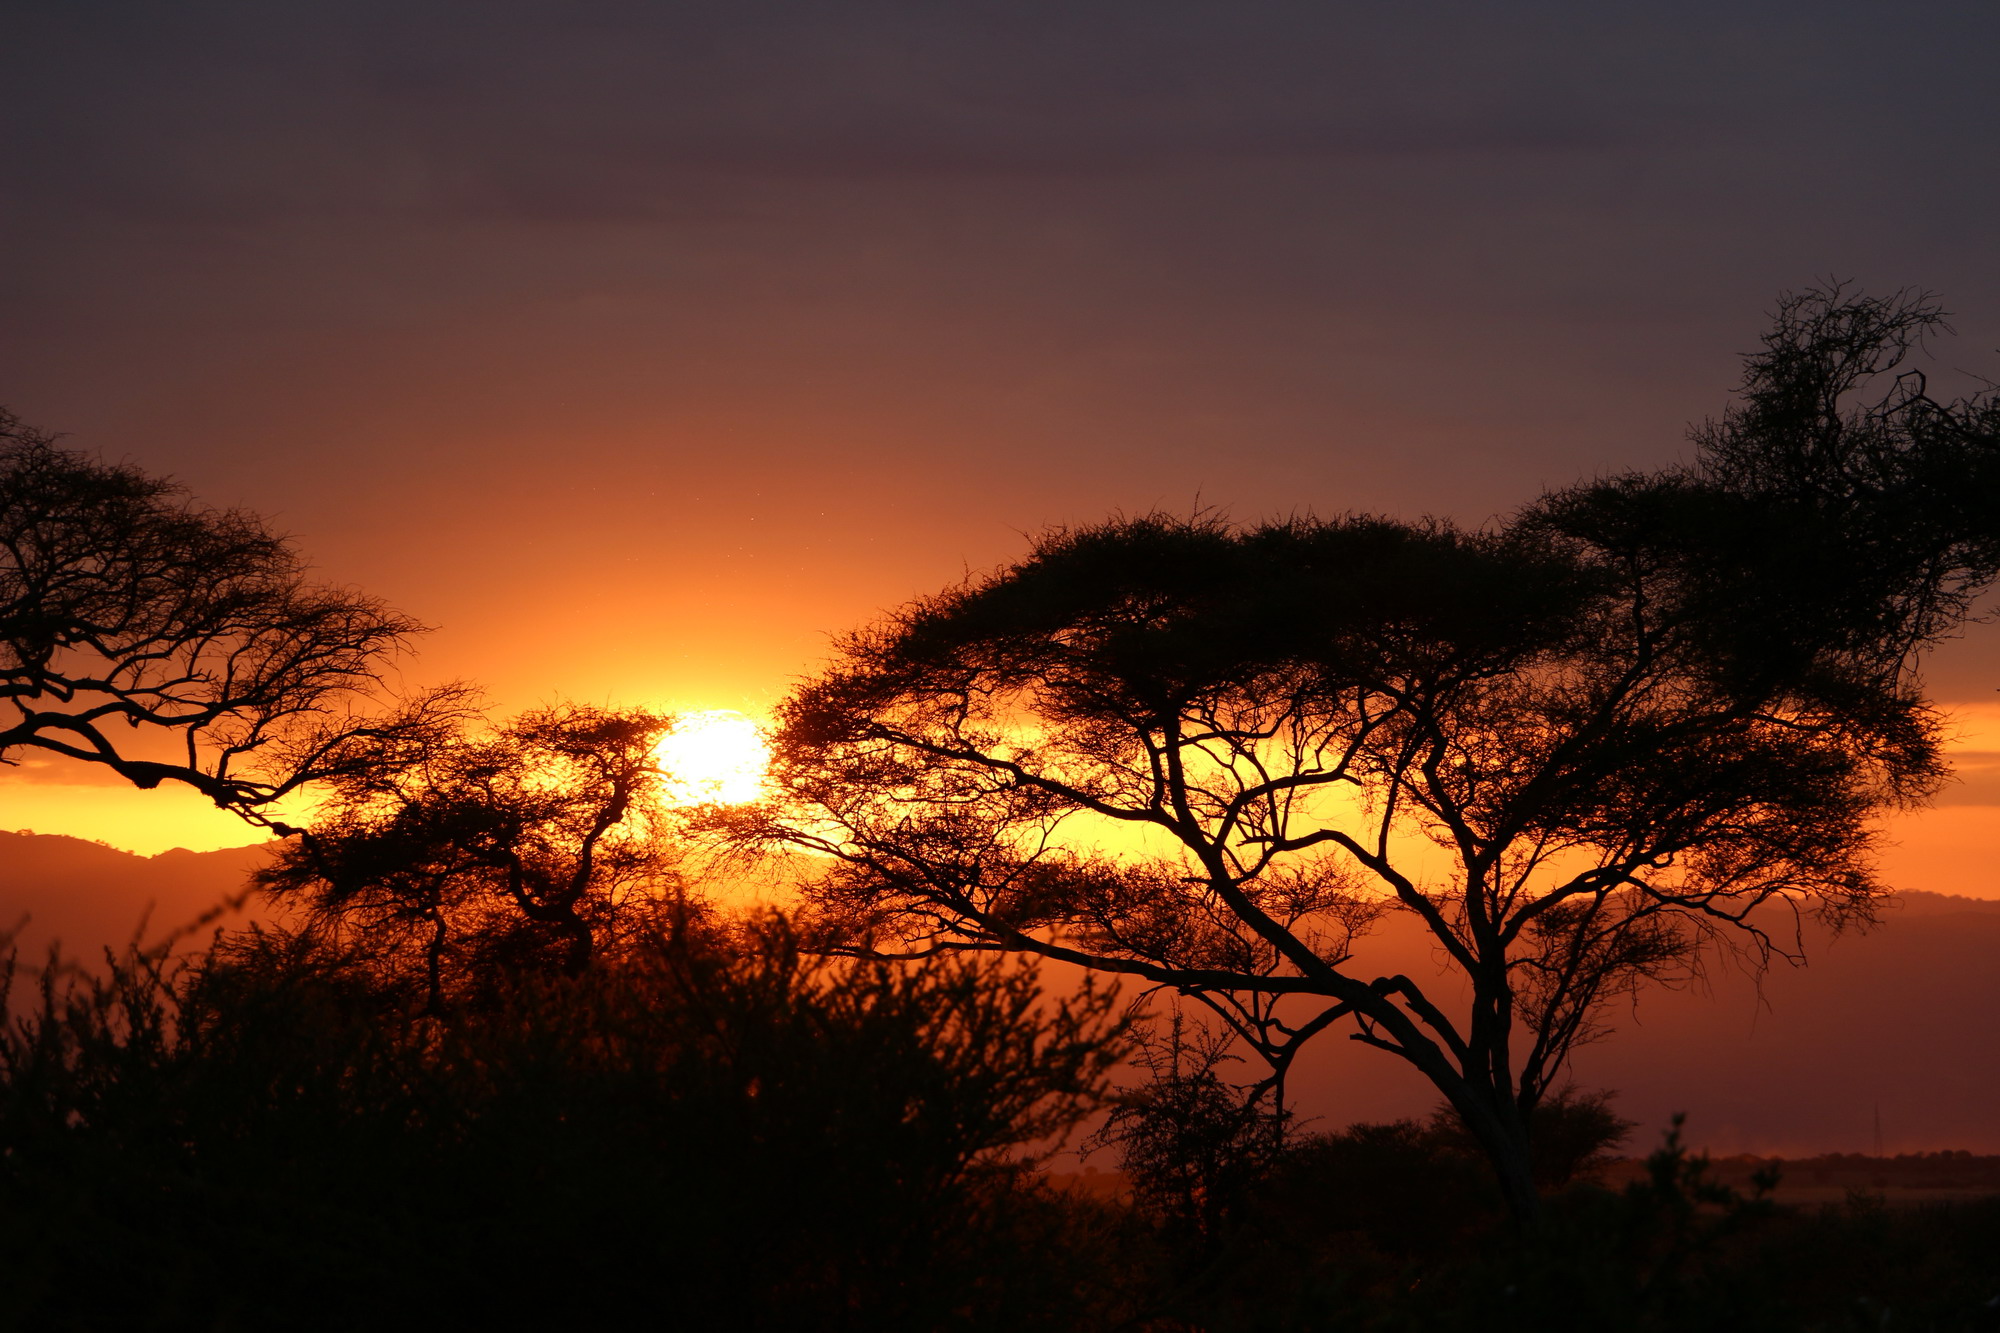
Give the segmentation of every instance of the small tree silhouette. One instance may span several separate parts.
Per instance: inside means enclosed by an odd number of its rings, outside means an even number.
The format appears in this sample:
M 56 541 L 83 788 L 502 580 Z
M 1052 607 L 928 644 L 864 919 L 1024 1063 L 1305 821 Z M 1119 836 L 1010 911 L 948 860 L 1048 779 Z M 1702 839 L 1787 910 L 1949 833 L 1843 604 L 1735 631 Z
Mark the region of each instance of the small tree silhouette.
M 434 1009 L 448 990 L 512 985 L 525 970 L 581 974 L 597 955 L 653 933 L 689 907 L 661 806 L 655 746 L 673 723 L 664 715 L 566 705 L 532 712 L 488 732 L 459 731 L 417 739 L 397 737 L 378 747 L 371 762 L 329 782 L 332 795 L 321 821 L 257 876 L 257 884 L 280 902 L 300 909 L 306 929 L 372 953 L 389 974 L 421 979 L 425 1004 Z

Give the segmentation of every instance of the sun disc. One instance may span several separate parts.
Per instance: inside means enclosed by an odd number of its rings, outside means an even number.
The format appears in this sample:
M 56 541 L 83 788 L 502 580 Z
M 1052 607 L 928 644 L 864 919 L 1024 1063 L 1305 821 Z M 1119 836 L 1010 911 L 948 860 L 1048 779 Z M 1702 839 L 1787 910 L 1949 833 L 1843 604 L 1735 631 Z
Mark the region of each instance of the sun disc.
M 662 799 L 667 805 L 741 804 L 761 797 L 771 752 L 753 719 L 732 710 L 706 710 L 684 714 L 655 750 L 663 776 Z

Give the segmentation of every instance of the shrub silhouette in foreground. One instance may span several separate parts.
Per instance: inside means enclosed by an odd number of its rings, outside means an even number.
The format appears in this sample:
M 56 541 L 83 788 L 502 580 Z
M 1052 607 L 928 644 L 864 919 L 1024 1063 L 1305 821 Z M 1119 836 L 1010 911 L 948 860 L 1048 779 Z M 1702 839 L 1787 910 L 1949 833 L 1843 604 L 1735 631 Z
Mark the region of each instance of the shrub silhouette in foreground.
M 1770 1175 L 1741 1191 L 1722 1184 L 1705 1158 L 1686 1149 L 1677 1126 L 1646 1162 L 1645 1178 L 1614 1191 L 1584 1178 L 1549 1193 L 1545 1225 L 1526 1235 L 1508 1225 L 1504 1204 L 1463 1128 L 1444 1113 L 1430 1120 L 1354 1125 L 1338 1132 L 1298 1136 L 1237 1204 L 1223 1240 L 1194 1261 L 1167 1229 L 1146 1290 L 1156 1330 L 1368 1330 L 1372 1333 L 1604 1333 L 1795 1333 L 1856 1329 L 1965 1333 L 2000 1328 L 2000 1198 L 1893 1210 L 1862 1197 L 1839 1209 L 1785 1208 L 1769 1200 Z
M 1099 1304 L 1090 1255 L 1108 1220 L 1050 1195 L 1027 1165 L 1093 1108 L 1122 1043 L 1105 994 L 1044 1001 L 1032 975 L 991 963 L 896 970 L 807 959 L 780 922 L 764 922 L 730 941 L 698 926 L 634 947 L 579 978 L 535 976 L 440 1015 L 387 1004 L 375 969 L 312 937 L 240 937 L 173 976 L 131 958 L 102 980 L 45 977 L 41 1006 L 0 1039 L 0 1248 L 9 1271 L 8 1316 L 51 1327 L 329 1327 L 647 1320 L 670 1325 L 700 1313 L 707 1326 L 873 1328 L 1069 1326 Z
M 1227 1036 L 1189 1025 L 1176 1013 L 1162 1032 L 1139 1029 L 1137 1063 L 1150 1078 L 1119 1096 L 1091 1141 L 1093 1147 L 1113 1149 L 1138 1206 L 1152 1217 L 1169 1246 L 1206 1259 L 1221 1243 L 1250 1191 L 1287 1160 L 1284 1117 L 1259 1097 L 1248 1097 L 1221 1077 L 1220 1067 L 1230 1060 Z

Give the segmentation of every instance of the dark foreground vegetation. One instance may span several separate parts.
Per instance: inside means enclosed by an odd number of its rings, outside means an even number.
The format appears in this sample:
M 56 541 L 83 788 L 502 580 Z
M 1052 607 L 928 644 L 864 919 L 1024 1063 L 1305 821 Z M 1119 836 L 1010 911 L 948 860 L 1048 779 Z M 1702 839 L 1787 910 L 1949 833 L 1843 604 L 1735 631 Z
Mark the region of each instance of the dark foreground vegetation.
M 1506 1226 L 1503 1204 L 1462 1128 L 1443 1120 L 1354 1126 L 1336 1133 L 1304 1136 L 1273 1155 L 1268 1169 L 1244 1188 L 1205 1247 L 1179 1250 L 1205 1258 L 1147 1292 L 1159 1313 L 1147 1328 L 1231 1330 L 1944 1330 L 2000 1328 L 2000 1195 L 1896 1209 L 1858 1190 L 1835 1206 L 1781 1206 L 1768 1197 L 1778 1171 L 1736 1189 L 1681 1143 L 1678 1130 L 1620 1187 L 1589 1171 L 1547 1193 L 1543 1225 L 1527 1236 Z M 1150 1236 L 1156 1247 L 1172 1220 Z
M 728 810 L 666 801 L 660 744 L 681 722 L 642 710 L 558 704 L 494 724 L 468 688 L 389 689 L 415 623 L 362 596 L 309 582 L 301 556 L 253 516 L 205 508 L 168 482 L 85 458 L 0 412 L 0 763 L 22 754 L 98 767 L 140 787 L 180 783 L 288 841 L 257 881 L 285 928 L 226 936 L 194 960 L 12 971 L 0 1055 L 0 1319 L 34 1329 L 690 1326 L 735 1329 L 1969 1329 L 2000 1326 L 2000 1202 L 1783 1209 L 1767 1175 L 1729 1184 L 1672 1139 L 1620 1188 L 1598 1174 L 1625 1129 L 1604 1098 L 1566 1088 L 1570 1052 L 1606 1032 L 1612 1002 L 1696 975 L 1721 951 L 1758 963 L 1799 950 L 1800 918 L 1865 928 L 1890 891 L 1874 872 L 1875 820 L 1931 797 L 1945 780 L 1944 717 L 1923 688 L 1923 654 L 1979 614 L 2000 570 L 2000 389 L 1938 399 L 1910 362 L 1944 318 L 1926 295 L 1867 298 L 1836 287 L 1784 297 L 1729 411 L 1695 432 L 1689 466 L 1563 487 L 1485 529 L 1357 516 L 1235 526 L 1211 515 L 1137 517 L 1047 534 L 1019 564 L 912 603 L 854 636 L 779 709 L 765 797 Z M 1336 1030 L 1411 1065 L 1446 1104 L 1432 1120 L 1305 1134 L 1288 1122 L 1285 1075 L 1303 1046 Z M 1031 969 L 1048 959 L 1169 995 L 1210 1026 L 1135 1033 L 1100 986 L 1046 998 Z M 796 915 L 724 921 L 700 903 L 706 866 L 724 849 L 788 882 Z M 1348 945 L 1393 912 L 1418 922 L 1463 990 L 1367 972 Z M 1037 1167 L 1088 1119 L 1133 1186 L 1129 1203 L 1056 1190 Z M 1135 1051 L 1152 1080 L 1112 1099 L 1111 1071 Z M 277 813 L 306 788 L 323 798 L 310 829 Z M 1260 1062 L 1240 1087 L 1217 1072 L 1241 1052 Z
M 828 967 L 803 958 L 779 925 L 750 927 L 735 941 L 690 923 L 578 978 L 550 975 L 432 1013 L 403 1004 L 372 965 L 307 935 L 248 934 L 173 974 L 131 959 L 105 979 L 44 977 L 38 1004 L 0 1041 L 0 1246 L 11 1326 L 76 1329 L 466 1327 L 537 1321 L 731 1327 L 1060 1326 L 1096 1252 L 1073 1233 L 1100 1223 L 1033 1185 L 1031 1148 L 1061 1136 L 1092 1106 L 1120 1049 L 1106 996 L 1092 992 L 1044 1005 L 1029 975 L 970 965 L 914 970 Z
M 673 929 L 576 978 L 557 973 L 427 1011 L 385 986 L 378 967 L 312 935 L 240 935 L 177 970 L 131 958 L 104 977 L 15 974 L 14 1021 L 0 1045 L 0 1255 L 8 1326 L 59 1329 L 221 1329 L 523 1326 L 826 1329 L 1979 1329 L 2000 1325 L 2000 1198 L 1891 1210 L 1861 1192 L 1837 1209 L 1780 1208 L 1763 1197 L 1768 1180 L 1735 1189 L 1671 1141 L 1622 1189 L 1591 1183 L 1623 1127 L 1600 1096 L 1556 1097 L 1537 1128 L 1548 1218 L 1527 1238 L 1514 1229 L 1476 1144 L 1449 1118 L 1278 1136 L 1205 1068 L 1122 1096 L 1100 1136 L 1119 1145 L 1134 1197 L 1105 1199 L 1058 1188 L 1037 1168 L 1055 1142 L 1106 1104 L 1107 1075 L 1131 1039 L 1102 993 L 1049 1001 L 1029 973 L 961 963 L 900 968 L 810 960 L 776 920 L 727 929 L 689 913 Z

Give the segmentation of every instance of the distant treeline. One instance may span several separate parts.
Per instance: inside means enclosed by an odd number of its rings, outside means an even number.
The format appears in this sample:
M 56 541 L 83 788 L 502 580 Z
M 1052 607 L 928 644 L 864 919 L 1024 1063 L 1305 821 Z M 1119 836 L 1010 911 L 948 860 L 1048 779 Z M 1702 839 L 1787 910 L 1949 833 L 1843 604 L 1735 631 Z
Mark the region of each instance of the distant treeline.
M 1717 1179 L 1739 1188 L 1748 1185 L 1759 1172 L 1775 1170 L 1785 1184 L 1863 1189 L 1892 1187 L 1904 1189 L 1991 1189 L 2000 1193 L 2000 1156 L 1976 1155 L 1964 1149 L 1883 1156 L 1832 1153 L 1797 1160 L 1744 1154 L 1713 1158 L 1709 1166 Z M 1636 1178 L 1645 1170 L 1643 1160 L 1619 1160 L 1607 1166 L 1603 1178 L 1614 1183 Z

